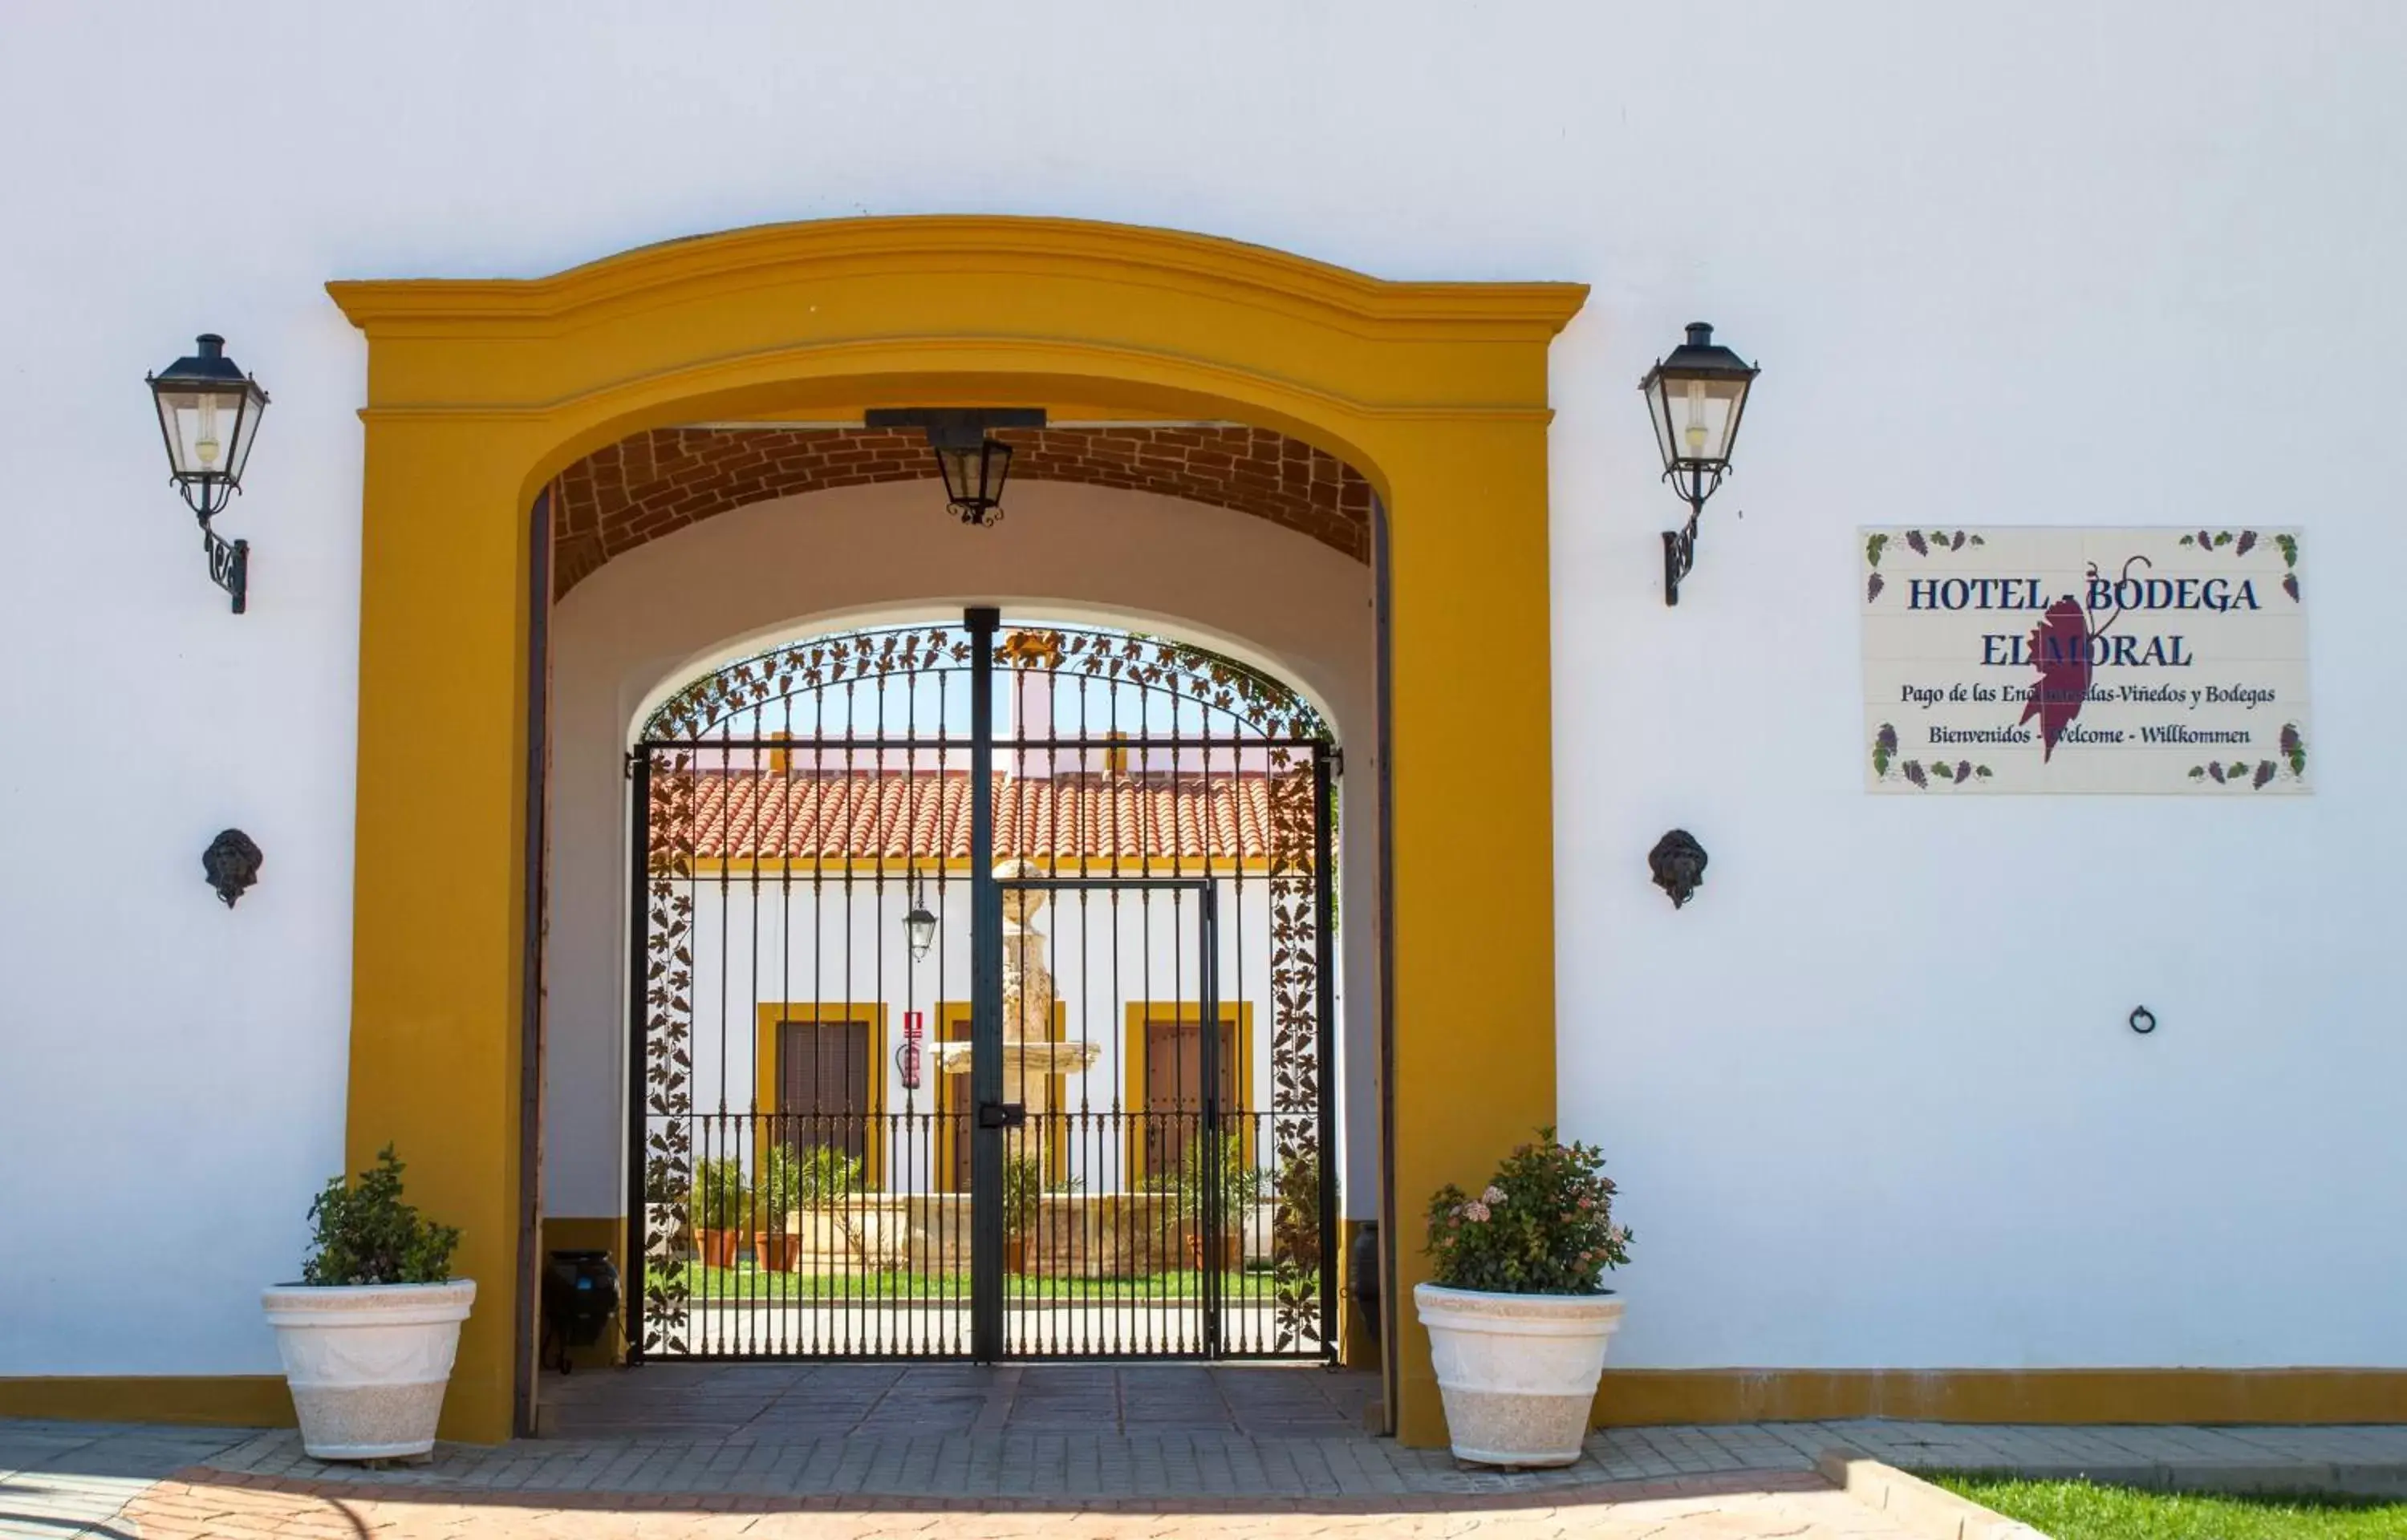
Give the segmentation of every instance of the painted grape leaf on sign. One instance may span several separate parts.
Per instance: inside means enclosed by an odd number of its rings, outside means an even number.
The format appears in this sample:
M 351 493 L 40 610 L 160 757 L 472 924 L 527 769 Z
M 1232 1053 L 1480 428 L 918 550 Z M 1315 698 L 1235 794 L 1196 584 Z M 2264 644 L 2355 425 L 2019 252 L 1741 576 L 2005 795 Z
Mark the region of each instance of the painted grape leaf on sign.
M 2063 732 L 2078 715 L 2090 683 L 2089 635 L 2086 615 L 2074 598 L 2067 596 L 2049 607 L 2042 623 L 2032 631 L 2030 648 L 2041 679 L 2028 700 L 2020 720 L 2023 724 L 2039 717 L 2044 763 Z

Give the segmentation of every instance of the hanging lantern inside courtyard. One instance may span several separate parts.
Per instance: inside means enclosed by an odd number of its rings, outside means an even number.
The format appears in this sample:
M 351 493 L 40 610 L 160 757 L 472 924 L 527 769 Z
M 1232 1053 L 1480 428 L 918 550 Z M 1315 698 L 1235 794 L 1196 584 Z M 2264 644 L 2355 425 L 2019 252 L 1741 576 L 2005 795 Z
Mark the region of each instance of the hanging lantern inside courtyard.
M 975 426 L 929 431 L 946 489 L 948 508 L 967 524 L 985 528 L 1002 518 L 1001 501 L 1013 453 L 1012 446 L 990 436 Z
M 933 943 L 938 927 L 938 919 L 926 907 L 923 895 L 915 887 L 913 907 L 903 919 L 911 960 L 916 963 L 924 959 Z
M 1727 473 L 1751 384 L 1760 371 L 1712 339 L 1711 324 L 1690 323 L 1685 343 L 1657 363 L 1642 383 L 1664 466 L 1664 476 L 1692 510 L 1685 529 L 1664 532 L 1666 603 L 1677 604 L 1679 582 L 1693 567 L 1701 510 Z
M 871 429 L 922 429 L 935 456 L 948 507 L 965 525 L 990 527 L 1002 518 L 1001 502 L 1014 451 L 1013 446 L 990 436 L 993 430 L 1007 428 L 1044 428 L 1047 416 L 1043 408 L 876 408 L 864 412 L 864 426 Z

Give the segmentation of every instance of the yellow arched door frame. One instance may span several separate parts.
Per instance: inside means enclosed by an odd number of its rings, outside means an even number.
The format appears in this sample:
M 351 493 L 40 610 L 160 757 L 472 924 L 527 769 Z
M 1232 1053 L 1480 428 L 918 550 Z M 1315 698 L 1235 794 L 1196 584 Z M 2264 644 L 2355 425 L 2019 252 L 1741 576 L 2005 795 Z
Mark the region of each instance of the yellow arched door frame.
M 1475 1182 L 1510 1146 L 1554 1117 L 1546 463 L 1547 346 L 1586 297 L 1580 285 L 1393 283 L 1234 242 L 1156 230 L 1055 219 L 947 217 L 790 223 L 654 246 L 541 279 L 334 282 L 329 292 L 367 338 L 353 1008 L 347 1145 L 354 1167 L 394 1140 L 410 1163 L 413 1198 L 464 1231 L 459 1264 L 483 1285 L 445 1408 L 445 1436 L 491 1442 L 510 1434 L 518 1269 L 530 604 L 526 510 L 551 475 L 598 446 L 650 426 L 755 417 L 844 420 L 869 404 L 1040 404 L 1069 417 L 1207 418 L 1275 428 L 1345 458 L 1374 482 L 1388 510 L 1392 1034 L 1387 1086 L 1393 1120 L 1395 1413 L 1408 1443 L 1440 1443 L 1444 1426 L 1424 1342 L 1404 1302 L 1425 1270 L 1413 1223 L 1425 1194 L 1445 1181 Z M 1460 884 L 1463 850 L 1483 852 L 1480 882 Z M 1474 997 L 1493 1013 L 1466 1023 L 1457 1002 Z

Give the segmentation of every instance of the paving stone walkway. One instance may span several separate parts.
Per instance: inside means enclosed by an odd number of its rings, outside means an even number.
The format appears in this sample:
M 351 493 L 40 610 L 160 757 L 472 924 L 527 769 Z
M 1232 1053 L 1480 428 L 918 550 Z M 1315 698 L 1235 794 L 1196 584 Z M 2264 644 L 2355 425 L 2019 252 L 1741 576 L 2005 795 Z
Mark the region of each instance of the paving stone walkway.
M 113 1537 L 135 1533 L 119 1523 L 124 1509 L 172 1472 L 204 1466 L 217 1455 L 256 1437 L 255 1431 L 0 1420 L 0 1536 L 7 1540 L 72 1540 L 84 1536 Z
M 564 1500 L 555 1494 L 420 1494 L 170 1481 L 152 1489 L 127 1510 L 123 1522 L 143 1540 L 880 1540 L 906 1536 L 965 1540 L 1918 1540 L 1915 1533 L 1809 1476 L 1705 1476 L 1574 1490 L 1540 1499 L 1504 1494 L 1443 1501 L 1104 1500 L 1070 1505 L 1002 1499 L 768 1499 L 670 1497 Z
M 869 1536 L 939 1529 L 966 1537 L 1029 1533 L 1039 1514 L 1070 1536 L 1331 1533 L 1660 1536 L 1893 1535 L 1812 1474 L 1817 1454 L 1846 1447 L 1906 1469 L 1982 1469 L 2216 1489 L 2407 1491 L 2407 1428 L 1999 1427 L 1882 1421 L 1619 1429 L 1593 1435 L 1580 1462 L 1558 1471 L 1514 1473 L 1460 1467 L 1444 1451 L 1409 1449 L 1362 1431 L 1367 1382 L 1314 1369 L 1218 1366 L 683 1365 L 547 1380 L 556 1435 L 493 1448 L 444 1445 L 432 1464 L 375 1469 L 310 1461 L 293 1433 L 0 1421 L 0 1537 L 264 1535 L 721 1535 Z M 933 1507 L 957 1515 L 941 1525 L 905 1516 Z

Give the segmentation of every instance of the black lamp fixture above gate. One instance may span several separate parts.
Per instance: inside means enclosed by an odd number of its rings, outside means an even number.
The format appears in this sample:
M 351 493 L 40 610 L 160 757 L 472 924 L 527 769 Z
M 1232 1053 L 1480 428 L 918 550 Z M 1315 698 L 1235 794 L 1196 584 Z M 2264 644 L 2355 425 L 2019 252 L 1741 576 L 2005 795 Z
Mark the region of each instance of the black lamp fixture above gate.
M 1677 605 L 1679 583 L 1693 568 L 1702 509 L 1727 472 L 1750 387 L 1759 371 L 1727 347 L 1713 342 L 1710 323 L 1690 323 L 1685 343 L 1657 363 L 1642 383 L 1664 463 L 1664 477 L 1689 506 L 1691 514 L 1683 530 L 1663 531 L 1666 604 Z
M 864 412 L 864 427 L 872 429 L 923 429 L 936 458 L 949 508 L 965 525 L 990 527 L 1002 517 L 1001 502 L 1013 452 L 1012 446 L 990 436 L 992 430 L 1009 428 L 1043 428 L 1047 418 L 1043 408 L 877 408 Z
M 207 332 L 198 337 L 196 354 L 175 360 L 164 373 L 146 376 L 153 395 L 174 481 L 200 522 L 211 579 L 231 595 L 233 614 L 243 614 L 247 605 L 248 541 L 223 541 L 210 526 L 236 492 L 269 396 L 223 352 L 224 338 Z

